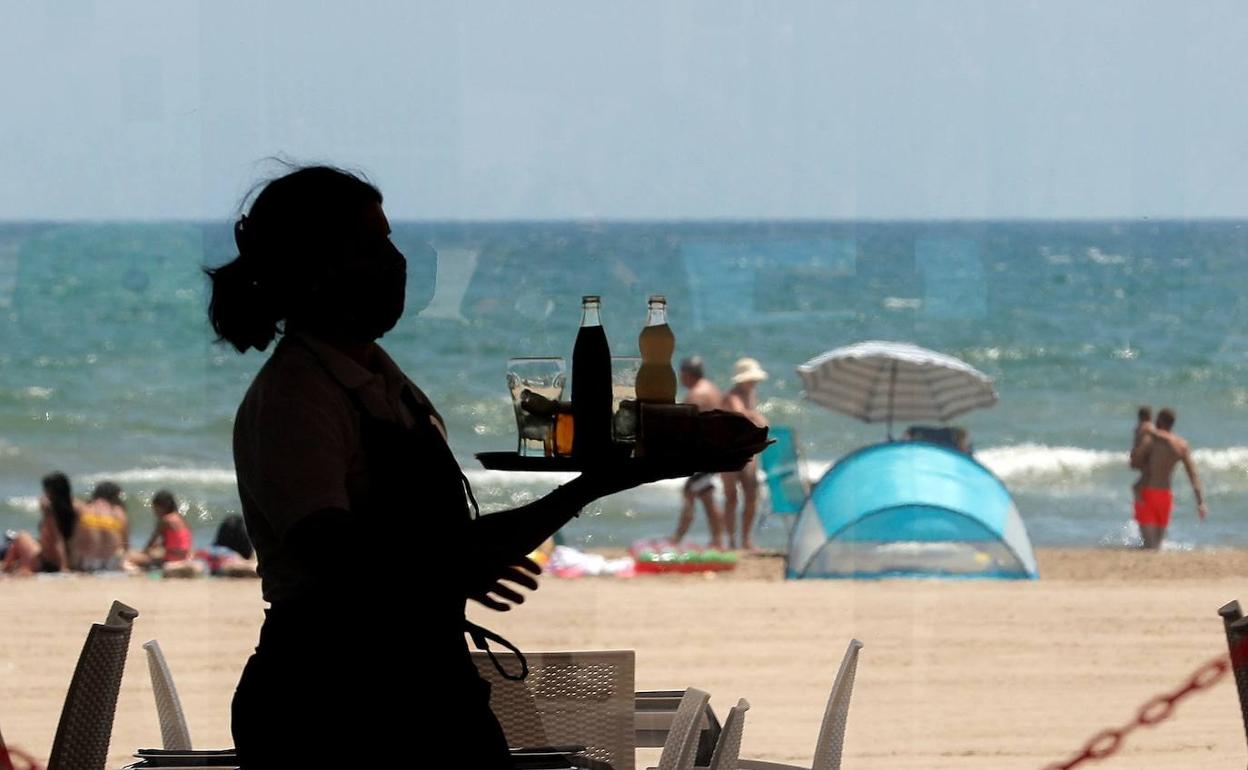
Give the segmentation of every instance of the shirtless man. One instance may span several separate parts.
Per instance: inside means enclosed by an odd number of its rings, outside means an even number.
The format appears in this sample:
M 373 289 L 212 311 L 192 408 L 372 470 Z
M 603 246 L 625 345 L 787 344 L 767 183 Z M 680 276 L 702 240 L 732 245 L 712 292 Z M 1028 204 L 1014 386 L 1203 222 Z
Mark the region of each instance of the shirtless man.
M 683 489 L 682 507 L 677 529 L 672 539 L 677 545 L 683 540 L 692 523 L 695 500 L 700 499 L 706 512 L 712 548 L 722 549 L 724 545 L 722 515 L 714 499 L 713 473 L 698 473 L 688 478 Z M 682 360 L 680 368 L 680 381 L 686 392 L 684 403 L 696 405 L 700 412 L 718 409 L 723 397 L 718 387 L 705 377 L 703 360 L 698 355 Z
M 747 551 L 753 549 L 752 530 L 757 505 L 758 489 L 758 460 L 755 456 L 740 471 L 721 474 L 725 497 L 723 519 L 729 548 L 736 548 L 736 536 L 735 519 L 739 487 L 743 498 L 741 528 L 741 547 Z M 742 414 L 761 428 L 767 425 L 766 420 L 758 410 L 756 388 L 758 383 L 767 379 L 768 375 L 754 358 L 741 358 L 734 366 L 733 387 L 724 398 L 722 409 Z
M 1191 458 L 1191 451 L 1187 442 L 1172 431 L 1177 416 L 1171 408 L 1164 408 L 1157 413 L 1155 426 L 1131 452 L 1130 467 L 1142 470 L 1144 483 L 1135 502 L 1135 517 L 1139 525 L 1144 548 L 1155 550 L 1160 547 L 1168 527 L 1173 500 L 1171 482 L 1174 469 L 1181 461 L 1188 475 L 1197 505 L 1197 514 L 1202 521 L 1207 517 L 1207 511 L 1202 486 Z

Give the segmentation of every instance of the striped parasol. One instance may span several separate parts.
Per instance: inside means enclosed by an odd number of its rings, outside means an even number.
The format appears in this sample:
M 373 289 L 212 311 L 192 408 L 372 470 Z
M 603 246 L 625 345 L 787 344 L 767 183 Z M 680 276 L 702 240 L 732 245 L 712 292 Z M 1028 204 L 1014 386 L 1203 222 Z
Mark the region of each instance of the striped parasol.
M 797 367 L 808 400 L 867 422 L 888 422 L 890 440 L 893 420 L 949 420 L 975 409 L 994 406 L 998 399 L 991 378 L 957 358 L 907 343 L 879 341 L 867 341 L 828 351 Z

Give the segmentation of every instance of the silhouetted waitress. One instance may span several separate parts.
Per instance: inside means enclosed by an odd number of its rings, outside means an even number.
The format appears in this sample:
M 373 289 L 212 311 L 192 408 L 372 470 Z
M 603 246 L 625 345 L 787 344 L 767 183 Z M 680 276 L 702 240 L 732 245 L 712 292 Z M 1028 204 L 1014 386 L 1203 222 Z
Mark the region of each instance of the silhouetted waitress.
M 478 518 L 472 493 L 446 442 L 444 422 L 426 397 L 375 342 L 397 323 L 404 311 L 407 262 L 391 242 L 380 191 L 357 176 L 329 167 L 305 167 L 266 183 L 235 227 L 238 258 L 208 272 L 213 285 L 209 316 L 216 334 L 242 352 L 280 340 L 243 398 L 234 427 L 234 454 L 244 517 L 258 554 L 263 596 L 271 605 L 233 700 L 233 732 L 243 768 L 288 768 L 344 759 L 408 766 L 510 767 L 507 745 L 488 707 L 489 686 L 476 675 L 465 640 L 465 600 L 503 611 L 524 600 L 517 588 L 536 588 L 537 567 L 524 556 L 597 497 L 668 475 L 657 470 L 583 474 L 529 506 Z

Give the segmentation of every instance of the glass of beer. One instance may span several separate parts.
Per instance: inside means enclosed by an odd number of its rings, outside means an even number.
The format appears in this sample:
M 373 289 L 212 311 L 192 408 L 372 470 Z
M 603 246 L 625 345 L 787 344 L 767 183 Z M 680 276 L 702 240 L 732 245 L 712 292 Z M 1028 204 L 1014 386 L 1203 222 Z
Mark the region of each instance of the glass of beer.
M 506 377 L 517 423 L 518 438 L 517 453 L 523 456 L 547 456 L 555 417 L 554 406 L 562 397 L 566 380 L 565 360 L 560 357 L 516 357 L 508 359 Z

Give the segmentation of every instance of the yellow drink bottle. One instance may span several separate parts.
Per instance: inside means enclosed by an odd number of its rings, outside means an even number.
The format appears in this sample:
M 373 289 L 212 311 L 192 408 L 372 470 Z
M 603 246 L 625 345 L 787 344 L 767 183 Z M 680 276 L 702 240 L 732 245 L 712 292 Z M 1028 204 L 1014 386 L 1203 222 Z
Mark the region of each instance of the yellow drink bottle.
M 636 378 L 636 397 L 639 402 L 651 404 L 674 404 L 677 392 L 677 380 L 672 364 L 675 345 L 675 337 L 668 323 L 665 296 L 653 295 L 649 298 L 647 322 L 639 337 L 639 346 L 642 363 Z

